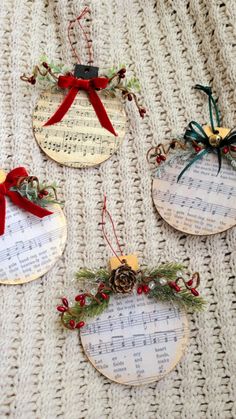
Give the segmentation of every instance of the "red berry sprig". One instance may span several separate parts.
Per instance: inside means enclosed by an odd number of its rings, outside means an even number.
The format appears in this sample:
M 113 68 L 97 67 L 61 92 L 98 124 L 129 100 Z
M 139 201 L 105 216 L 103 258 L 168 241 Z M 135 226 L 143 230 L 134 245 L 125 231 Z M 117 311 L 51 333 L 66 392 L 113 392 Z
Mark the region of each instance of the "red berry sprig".
M 161 164 L 162 161 L 163 163 L 166 159 L 166 156 L 165 155 L 160 153 L 161 154 L 158 154 L 156 158 L 156 162 L 159 164 Z
M 19 78 L 23 81 L 25 81 L 33 85 L 35 85 L 38 74 L 44 77 L 48 75 L 49 74 L 55 79 L 53 80 L 58 80 L 58 78 L 53 72 L 50 66 L 46 62 L 42 62 L 41 64 L 43 68 L 44 66 L 45 71 L 40 70 L 40 66 L 36 65 L 33 70 L 33 74 L 27 77 L 25 73 Z
M 171 149 L 172 150 L 176 148 L 177 147 L 185 150 L 187 146 L 180 141 L 176 139 L 173 139 L 168 145 L 164 145 L 161 143 L 156 146 L 151 147 L 148 151 L 146 157 L 148 162 L 153 158 L 155 158 L 155 162 L 159 165 L 164 162 L 165 162 L 168 155 Z
M 137 290 L 137 294 L 141 295 L 142 293 L 147 294 L 149 293 L 150 289 L 150 287 L 146 284 L 142 284 L 138 286 Z
M 122 82 L 122 78 L 123 80 L 126 76 L 126 68 L 122 68 L 110 78 L 109 77 L 109 82 L 110 84 L 112 80 L 117 79 L 117 84 L 113 85 L 113 88 L 120 90 L 123 98 L 129 100 L 127 101 L 132 101 L 133 99 L 135 103 L 139 112 L 140 117 L 143 119 L 146 113 L 146 109 L 145 108 L 140 106 L 136 95 L 133 91 L 124 84 Z
M 48 196 L 49 192 L 45 189 L 41 190 L 40 190 L 38 194 L 38 198 L 41 199 L 42 199 L 47 196 Z
M 84 327 L 85 323 L 84 321 L 81 321 L 77 323 L 76 323 L 73 319 L 69 321 L 70 328 L 73 329 L 80 329 L 80 328 Z
M 125 78 L 126 68 L 124 68 L 120 69 L 117 73 L 117 77 L 118 75 L 119 79 L 124 79 Z
M 76 296 L 75 299 L 76 302 L 80 302 L 79 303 L 81 307 L 85 306 L 86 302 L 86 295 L 84 294 L 80 294 Z
M 66 297 L 63 297 L 61 300 L 63 305 L 57 306 L 57 310 L 62 313 L 67 312 L 69 307 L 69 305 L 68 301 Z
M 57 310 L 62 313 L 66 312 L 67 310 L 67 308 L 63 306 L 57 306 Z
M 176 282 L 172 281 L 171 281 L 169 282 L 168 283 L 169 287 L 173 289 L 175 290 L 173 291 L 180 292 L 181 290 L 181 289 Z
M 188 289 L 195 297 L 199 296 L 199 293 L 196 288 L 199 286 L 200 282 L 200 276 L 198 272 L 194 273 L 190 279 L 191 280 L 185 281 L 183 277 L 179 277 L 174 281 L 172 281 L 168 282 L 168 285 L 177 292 L 180 292 L 181 290 L 180 286 L 177 284 L 181 281 L 182 281 L 186 289 Z
M 57 306 L 57 312 L 58 310 L 61 314 L 61 320 L 65 327 L 71 330 L 75 329 L 79 329 L 83 327 L 85 324 L 85 322 L 83 321 L 76 322 L 73 318 L 69 320 L 68 324 L 66 324 L 63 318 L 64 314 L 67 313 L 71 314 L 70 313 L 69 303 L 66 297 L 62 297 L 61 300 L 63 305 Z
M 84 306 L 89 307 L 89 302 L 86 306 L 86 297 L 87 297 L 94 300 L 98 304 L 102 304 L 102 300 L 109 300 L 110 297 L 108 292 L 112 290 L 111 289 L 107 287 L 102 283 L 100 283 L 98 287 L 98 290 L 96 295 L 94 295 L 88 292 L 79 294 L 75 297 L 75 301 L 78 303 L 81 308 L 86 307 Z M 70 329 L 78 329 L 82 328 L 85 324 L 85 322 L 83 321 L 76 322 L 73 317 L 73 313 L 72 315 L 72 319 L 69 320 L 68 324 L 65 323 L 63 319 L 63 315 L 67 312 L 70 314 L 69 306 L 68 301 L 64 296 L 62 299 L 63 306 L 58 306 L 57 309 L 61 314 L 62 316 L 62 321 L 65 326 L 66 327 Z
M 197 146 L 194 142 L 193 147 L 196 153 L 199 153 L 202 149 L 198 144 Z
M 101 293 L 99 294 L 103 300 L 109 300 L 109 295 L 103 292 L 99 292 Z
M 140 108 L 139 106 L 139 113 L 141 117 L 141 118 L 145 118 L 144 117 L 146 113 L 146 109 L 142 107 Z
M 225 146 L 225 148 L 224 146 L 222 150 L 223 154 L 227 154 L 229 151 L 230 150 L 228 146 Z

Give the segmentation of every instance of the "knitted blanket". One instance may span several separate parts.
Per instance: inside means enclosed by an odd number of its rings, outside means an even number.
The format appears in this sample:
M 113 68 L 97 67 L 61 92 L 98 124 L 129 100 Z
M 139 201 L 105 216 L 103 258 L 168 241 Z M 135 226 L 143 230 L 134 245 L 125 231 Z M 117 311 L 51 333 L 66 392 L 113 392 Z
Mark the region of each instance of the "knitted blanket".
M 221 111 L 225 126 L 233 128 L 235 124 L 235 32 L 236 4 L 234 0 L 67 0 L 2 0 L 0 7 L 1 68 L 0 121 L 0 166 L 7 171 L 20 165 L 43 180 L 56 181 L 60 198 L 65 201 L 65 212 L 68 223 L 68 241 L 64 254 L 51 271 L 42 278 L 21 286 L 0 286 L 1 311 L 0 418 L 33 419 L 77 418 L 96 419 L 110 418 L 166 419 L 233 418 L 236 414 L 235 403 L 236 352 L 235 339 L 235 299 L 236 229 L 210 237 L 188 236 L 174 230 L 161 219 L 153 205 L 151 193 L 151 172 L 145 157 L 148 148 L 183 130 L 191 119 L 207 122 L 208 117 L 207 102 L 191 87 L 197 83 L 212 85 L 214 91 L 220 98 Z M 101 211 L 104 191 L 115 223 L 118 227 L 118 236 L 127 253 L 137 253 L 140 263 L 151 266 L 168 261 L 184 261 L 191 271 L 199 271 L 201 275 L 200 293 L 209 301 L 204 313 L 189 315 L 190 337 L 188 349 L 178 366 L 161 381 L 141 387 L 128 387 L 111 382 L 97 372 L 84 356 L 77 332 L 71 333 L 61 327 L 55 308 L 61 296 L 76 292 L 75 271 L 82 266 L 93 267 L 106 266 L 110 253 L 101 235 Z M 68 21 L 78 15 L 86 4 L 92 9 L 91 27 L 95 62 L 101 69 L 125 64 L 129 75 L 137 77 L 141 85 L 141 99 L 149 114 L 142 120 L 133 106 L 127 106 L 129 126 L 125 139 L 118 153 L 98 167 L 80 170 L 61 166 L 50 160 L 40 150 L 33 136 L 31 117 L 40 89 L 21 82 L 20 75 L 25 72 L 29 74 L 43 52 L 55 62 L 75 64 L 67 38 Z M 85 50 L 78 30 L 78 47 L 85 59 Z

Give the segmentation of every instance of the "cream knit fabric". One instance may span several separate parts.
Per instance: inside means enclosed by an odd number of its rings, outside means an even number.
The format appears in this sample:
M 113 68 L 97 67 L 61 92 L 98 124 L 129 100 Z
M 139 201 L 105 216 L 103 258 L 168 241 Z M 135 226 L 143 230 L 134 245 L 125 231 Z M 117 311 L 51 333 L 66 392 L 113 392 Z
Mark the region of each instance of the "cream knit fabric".
M 236 417 L 235 404 L 236 349 L 235 342 L 235 265 L 236 229 L 211 237 L 192 237 L 177 232 L 162 221 L 153 207 L 151 192 L 151 175 L 145 156 L 147 149 L 177 132 L 181 133 L 191 118 L 204 122 L 208 119 L 207 103 L 202 95 L 191 89 L 195 83 L 211 84 L 216 94 L 220 96 L 220 104 L 225 126 L 235 127 L 235 30 L 236 4 L 234 0 L 92 0 L 2 0 L 0 6 L 1 24 L 0 28 L 1 50 L 0 166 L 8 170 L 21 164 L 42 179 L 57 181 L 59 193 L 65 201 L 65 211 L 68 222 L 68 242 L 64 254 L 53 269 L 43 278 L 22 286 L 0 286 L 1 297 L 0 417 L 22 419 L 75 419 L 136 418 L 141 419 L 204 418 L 223 419 Z M 206 311 L 189 317 L 191 334 L 188 350 L 177 368 L 160 382 L 140 388 L 130 388 L 113 383 L 99 374 L 84 357 L 77 333 L 62 331 L 55 308 L 59 296 L 77 290 L 72 274 L 81 266 L 97 267 L 105 265 L 110 254 L 102 238 L 100 227 L 102 201 L 104 191 L 107 195 L 109 208 L 118 227 L 119 237 L 127 252 L 136 252 L 141 262 L 151 265 L 166 261 L 184 261 L 190 268 L 201 273 L 201 292 L 209 302 Z M 129 128 L 124 142 L 119 152 L 99 167 L 83 170 L 62 167 L 48 159 L 39 149 L 34 139 L 31 126 L 31 114 L 40 89 L 20 82 L 19 76 L 24 72 L 28 73 L 44 51 L 52 60 L 74 63 L 66 35 L 68 20 L 78 15 L 86 4 L 92 8 L 92 22 L 87 22 L 92 29 L 95 63 L 104 68 L 125 63 L 131 75 L 138 77 L 141 83 L 143 104 L 148 108 L 148 116 L 142 121 L 132 106 L 128 106 Z

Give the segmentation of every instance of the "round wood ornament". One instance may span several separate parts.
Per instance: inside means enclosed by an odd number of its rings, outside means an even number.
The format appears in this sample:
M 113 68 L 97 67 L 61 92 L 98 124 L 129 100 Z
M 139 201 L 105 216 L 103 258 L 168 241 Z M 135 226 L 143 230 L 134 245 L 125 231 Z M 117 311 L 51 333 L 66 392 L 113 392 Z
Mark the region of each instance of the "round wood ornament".
M 185 311 L 171 303 L 157 302 L 142 295 L 133 294 L 126 296 L 112 296 L 108 308 L 97 318 L 88 320 L 80 332 L 81 340 L 86 356 L 95 368 L 106 377 L 118 383 L 128 385 L 143 385 L 159 380 L 172 370 L 182 357 L 188 341 L 188 323 Z
M 161 171 L 161 174 L 154 178 L 152 186 L 152 195 L 155 206 L 161 217 L 170 225 L 180 231 L 188 234 L 199 235 L 210 235 L 222 232 L 227 230 L 235 225 L 236 215 L 236 182 L 235 184 L 236 173 L 234 168 L 230 164 L 226 158 L 222 159 L 222 167 L 218 174 L 218 161 L 215 153 L 208 153 L 201 159 L 193 164 L 183 175 L 177 184 L 177 178 L 187 163 L 179 158 L 175 159 L 173 163 L 164 165 Z
M 43 92 L 39 98 L 38 102 L 33 114 L 33 129 L 36 140 L 43 151 L 52 159 L 61 164 L 72 167 L 79 168 L 89 167 L 98 165 L 108 159 L 117 151 L 121 144 L 125 135 L 126 127 L 126 117 L 122 103 L 118 98 L 111 98 L 107 96 L 102 92 L 97 92 L 105 108 L 115 130 L 118 135 L 114 135 L 102 127 L 94 110 L 89 100 L 87 93 L 83 91 L 79 91 L 73 103 L 68 111 L 61 121 L 53 125 L 43 126 L 46 122 L 54 113 L 63 101 L 65 93 L 55 89 Z
M 51 204 L 46 208 L 54 213 L 41 219 L 16 206 L 6 197 L 6 218 L 5 233 L 0 236 L 0 284 L 21 284 L 31 281 L 40 277 L 49 271 L 62 254 L 65 246 L 67 234 L 65 217 L 62 210 L 58 204 Z M 4 172 L 0 171 L 0 184 L 5 180 Z

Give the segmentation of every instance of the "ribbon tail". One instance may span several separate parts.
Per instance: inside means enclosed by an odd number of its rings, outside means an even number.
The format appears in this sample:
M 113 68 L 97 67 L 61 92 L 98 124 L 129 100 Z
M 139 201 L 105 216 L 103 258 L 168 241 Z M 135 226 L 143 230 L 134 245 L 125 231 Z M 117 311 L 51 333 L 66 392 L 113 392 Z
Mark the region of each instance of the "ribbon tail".
M 217 175 L 218 175 L 221 169 L 222 160 L 221 151 L 218 147 L 217 149 L 218 163 L 218 170 Z
M 102 127 L 106 129 L 114 135 L 116 136 L 118 135 L 115 131 L 108 116 L 104 106 L 95 90 L 91 89 L 90 91 L 89 89 L 89 95 L 90 101 L 94 109 Z
M 76 88 L 72 87 L 57 110 L 56 111 L 52 116 L 44 125 L 45 126 L 53 125 L 54 124 L 61 121 L 69 109 L 73 102 L 78 92 L 78 88 Z
M 53 214 L 53 212 L 49 211 L 45 208 L 39 206 L 27 199 L 21 196 L 18 192 L 8 191 L 7 195 L 15 205 L 27 211 L 40 218 Z
M 5 228 L 5 224 L 6 208 L 6 201 L 4 196 L 2 195 L 0 195 L 0 236 L 4 234 Z
M 228 134 L 223 140 L 221 143 L 221 148 L 225 146 L 229 146 L 235 144 L 236 144 L 236 129 L 232 129 Z
M 192 164 L 201 159 L 204 155 L 208 153 L 209 150 L 207 149 L 203 149 L 202 152 L 198 153 L 185 167 L 181 172 L 178 177 L 177 180 L 177 184 L 181 178 L 186 171 Z

